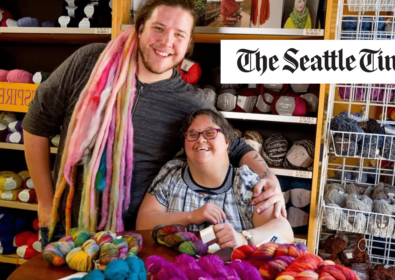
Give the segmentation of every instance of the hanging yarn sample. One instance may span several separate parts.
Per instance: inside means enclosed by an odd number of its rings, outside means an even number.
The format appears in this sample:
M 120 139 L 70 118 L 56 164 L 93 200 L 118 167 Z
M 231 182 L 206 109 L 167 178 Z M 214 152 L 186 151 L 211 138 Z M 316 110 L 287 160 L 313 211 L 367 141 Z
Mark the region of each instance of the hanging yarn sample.
M 269 138 L 265 140 L 262 151 L 262 155 L 264 159 L 269 166 L 275 166 L 279 167 L 283 165 L 284 160 L 287 154 L 288 148 L 288 143 L 287 139 L 283 136 L 278 134 L 274 134 L 269 137 Z
M 180 225 L 173 224 L 171 225 L 159 225 L 154 228 L 151 233 L 153 240 L 159 244 L 174 248 L 180 252 L 186 254 L 193 256 L 199 255 L 200 256 L 206 255 L 208 251 L 208 246 L 199 239 L 194 234 L 190 232 L 186 232 L 184 227 Z
M 70 122 L 58 177 L 51 216 L 52 219 L 48 237 L 51 238 L 56 224 L 59 201 L 67 184 L 71 185 L 67 200 L 66 215 L 66 231 L 71 227 L 71 209 L 77 172 L 77 164 L 84 164 L 85 174 L 78 222 L 79 226 L 93 232 L 96 231 L 96 226 L 100 229 L 106 228 L 114 232 L 123 232 L 123 226 L 122 213 L 128 208 L 130 201 L 131 176 L 133 167 L 133 133 L 132 116 L 129 112 L 134 101 L 136 80 L 135 78 L 138 47 L 138 35 L 132 26 L 108 44 L 97 63 L 86 86 L 82 92 L 76 105 Z M 104 184 L 104 189 L 102 199 L 101 221 L 98 227 L 98 214 L 96 210 L 98 206 L 98 192 L 95 188 L 97 175 Z M 103 157 L 112 158 L 116 164 L 99 170 L 99 166 Z M 105 177 L 102 172 L 106 171 Z

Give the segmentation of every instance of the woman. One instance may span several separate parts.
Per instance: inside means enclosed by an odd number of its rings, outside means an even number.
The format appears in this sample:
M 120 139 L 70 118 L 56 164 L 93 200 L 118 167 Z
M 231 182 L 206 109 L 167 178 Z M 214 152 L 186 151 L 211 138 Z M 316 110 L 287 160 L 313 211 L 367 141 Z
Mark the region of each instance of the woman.
M 187 162 L 175 160 L 168 162 L 161 170 L 148 190 L 139 211 L 136 228 L 140 230 L 153 228 L 158 225 L 176 223 L 187 227 L 191 231 L 201 230 L 213 223 L 219 247 L 232 249 L 245 244 L 258 244 L 275 235 L 290 244 L 293 240 L 293 233 L 288 221 L 282 217 L 275 219 L 272 206 L 259 215 L 250 204 L 253 197 L 253 186 L 259 180 L 259 176 L 253 172 L 245 165 L 239 168 L 233 168 L 230 164 L 227 150 L 229 145 L 234 137 L 233 129 L 222 115 L 211 110 L 206 109 L 193 112 L 186 117 L 181 128 L 187 158 Z
M 293 11 L 290 13 L 290 17 L 287 20 L 284 26 L 284 28 L 312 29 L 310 14 L 307 5 L 306 0 L 295 0 Z

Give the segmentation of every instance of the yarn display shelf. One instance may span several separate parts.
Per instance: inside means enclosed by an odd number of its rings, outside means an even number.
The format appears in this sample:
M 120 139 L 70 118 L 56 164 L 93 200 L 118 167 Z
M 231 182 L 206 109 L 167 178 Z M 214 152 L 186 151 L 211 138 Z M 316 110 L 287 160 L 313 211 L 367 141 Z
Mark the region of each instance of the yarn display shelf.
M 334 224 L 329 223 L 325 222 L 326 227 L 331 230 L 346 231 L 344 232 L 356 233 L 369 234 L 377 237 L 386 238 L 395 238 L 394 226 L 393 222 L 391 228 L 391 221 L 395 219 L 395 215 L 388 215 L 384 214 L 351 209 L 332 207 L 334 206 L 329 206 L 323 203 L 323 208 L 326 216 L 330 213 L 331 217 L 336 216 L 339 222 L 334 222 Z M 362 217 L 363 214 L 366 219 L 366 224 L 364 225 L 360 221 L 362 220 L 357 216 Z
M 18 150 L 23 151 L 25 150 L 25 148 L 23 144 L 16 144 L 10 143 L 0 142 L 0 149 Z M 56 147 L 51 147 L 50 149 L 50 153 L 53 154 L 57 154 L 58 148 Z
M 395 0 L 347 0 L 347 2 L 348 10 L 352 12 L 366 12 L 371 11 L 378 12 L 382 11 L 383 12 L 389 12 L 394 11 L 395 7 Z
M 16 254 L 9 254 L 5 255 L 0 255 L 0 263 L 4 263 L 20 265 L 23 264 L 28 261 L 28 260 L 21 258 Z
M 330 132 L 333 146 L 331 150 L 337 157 L 360 158 L 389 160 L 390 161 L 395 161 L 395 135 L 381 134 L 363 133 L 353 132 L 335 131 L 331 130 Z
M 349 101 L 351 101 L 353 105 L 364 105 L 368 102 L 385 106 L 390 107 L 395 106 L 395 102 L 393 100 L 393 92 L 395 85 L 393 84 L 336 84 L 336 88 L 338 91 L 339 100 L 335 100 L 335 104 L 349 104 Z M 351 35 L 351 31 L 345 31 L 343 32 L 349 32 Z M 353 34 L 356 35 L 355 31 Z
M 322 40 L 324 36 L 324 29 L 295 29 L 273 28 L 252 28 L 230 27 L 198 27 L 195 28 L 194 39 L 194 43 L 220 43 L 221 40 L 263 40 L 261 39 L 270 40 L 294 40 L 298 39 L 303 40 Z M 131 25 L 123 24 L 121 26 L 121 30 L 125 30 Z
M 35 211 L 37 211 L 38 207 L 38 204 L 32 203 L 26 203 L 17 201 L 13 201 L 1 200 L 0 198 L 0 207 L 12 208 L 17 209 Z
M 0 41 L 27 42 L 61 43 L 76 43 L 81 44 L 99 42 L 107 42 L 111 40 L 111 28 L 64 28 L 26 27 L 0 27 Z
M 235 112 L 228 112 L 223 111 L 219 112 L 226 118 L 228 119 L 245 120 L 264 121 L 279 122 L 289 123 L 312 124 L 316 124 L 317 122 L 317 118 L 311 117 L 305 117 L 287 116 L 268 114 L 245 113 Z
M 311 179 L 313 173 L 310 171 L 301 170 L 297 170 L 282 168 L 278 168 L 270 167 L 270 170 L 276 175 L 292 177 L 301 178 Z

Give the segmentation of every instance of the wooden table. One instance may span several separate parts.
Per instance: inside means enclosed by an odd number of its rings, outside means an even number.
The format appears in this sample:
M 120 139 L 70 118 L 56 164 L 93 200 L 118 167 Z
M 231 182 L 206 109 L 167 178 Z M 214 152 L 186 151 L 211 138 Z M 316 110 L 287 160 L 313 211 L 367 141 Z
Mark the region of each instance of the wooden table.
M 56 267 L 49 264 L 44 260 L 42 254 L 40 254 L 21 265 L 9 276 L 8 280 L 39 280 L 43 279 L 50 280 L 56 280 L 70 275 L 77 272 L 72 270 L 66 265 L 61 267 Z M 150 235 L 150 231 L 146 230 L 147 231 L 133 231 L 141 234 L 143 238 L 143 246 L 141 251 L 139 252 L 138 257 L 142 259 L 145 263 L 146 258 L 151 255 L 158 255 L 163 257 L 172 262 L 179 254 L 175 251 L 165 246 L 159 245 L 154 242 Z

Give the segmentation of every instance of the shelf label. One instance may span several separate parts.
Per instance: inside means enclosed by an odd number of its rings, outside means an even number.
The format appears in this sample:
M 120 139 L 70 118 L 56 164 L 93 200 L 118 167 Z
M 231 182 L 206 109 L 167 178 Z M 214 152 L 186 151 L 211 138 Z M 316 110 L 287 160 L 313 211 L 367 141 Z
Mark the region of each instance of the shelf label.
M 303 35 L 308 36 L 324 36 L 324 30 L 322 29 L 303 29 Z
M 300 117 L 300 121 L 299 121 L 300 123 L 309 124 L 315 124 L 316 122 L 316 118 L 308 117 Z
M 97 34 L 111 34 L 111 28 L 95 28 L 94 33 Z
M 293 244 L 302 244 L 307 245 L 306 239 L 296 238 L 294 238 Z
M 306 171 L 297 170 L 293 171 L 293 177 L 304 178 L 312 178 L 312 176 L 311 172 L 307 171 Z
M 25 114 L 28 110 L 28 106 L 30 102 L 33 98 L 36 90 L 38 86 L 34 84 L 12 83 L 4 83 L 0 82 L 0 111 L 25 112 Z

